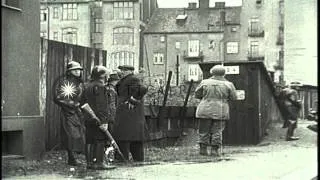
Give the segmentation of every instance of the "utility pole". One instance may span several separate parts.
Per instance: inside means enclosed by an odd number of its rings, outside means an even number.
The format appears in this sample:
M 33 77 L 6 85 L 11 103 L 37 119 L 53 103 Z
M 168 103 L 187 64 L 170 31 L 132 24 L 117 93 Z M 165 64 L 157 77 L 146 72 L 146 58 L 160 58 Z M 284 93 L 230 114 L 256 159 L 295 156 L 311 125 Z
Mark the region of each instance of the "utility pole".
M 179 53 L 176 57 L 176 86 L 179 86 L 179 66 L 180 68 L 179 60 L 180 56 Z

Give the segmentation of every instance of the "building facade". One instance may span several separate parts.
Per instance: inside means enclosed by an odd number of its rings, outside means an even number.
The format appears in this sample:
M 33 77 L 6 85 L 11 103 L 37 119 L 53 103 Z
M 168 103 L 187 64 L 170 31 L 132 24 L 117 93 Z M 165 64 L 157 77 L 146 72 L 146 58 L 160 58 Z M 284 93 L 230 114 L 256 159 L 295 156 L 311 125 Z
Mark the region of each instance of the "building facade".
M 262 0 L 246 0 L 242 2 L 241 23 L 243 27 L 243 38 L 245 45 L 248 49 L 247 60 L 262 60 L 270 74 L 275 83 L 279 84 L 283 84 L 283 75 L 284 53 L 284 0 L 272 0 L 268 1 Z
M 173 71 L 173 76 L 171 81 L 171 85 L 179 85 L 193 80 L 199 82 L 202 78 L 202 73 L 198 64 L 201 62 L 220 61 L 225 61 L 238 59 L 245 54 L 244 50 L 240 48 L 240 34 L 241 30 L 240 21 L 240 17 L 241 7 L 225 7 L 223 3 L 216 3 L 216 7 L 212 8 L 209 7 L 209 0 L 204 0 L 199 3 L 199 9 L 196 3 L 189 3 L 188 8 L 160 8 L 156 10 L 144 32 L 144 67 L 153 78 L 153 83 L 163 83 L 166 78 L 169 71 Z
M 101 49 L 107 51 L 107 56 L 103 60 L 108 68 L 114 69 L 123 64 L 133 65 L 137 69 L 139 68 L 139 64 L 141 57 L 140 52 L 141 40 L 140 36 L 141 30 L 145 25 L 152 13 L 157 8 L 157 4 L 155 0 L 104 0 L 100 1 L 88 0 L 46 0 L 41 2 L 41 6 L 40 10 L 41 14 L 41 30 L 40 35 L 49 39 L 82 46 Z
M 39 0 L 31 0 L 29 1 L 2 1 L 1 8 L 2 18 L 2 48 L 1 58 L 2 84 L 1 98 L 2 102 L 1 109 L 2 153 L 2 158 L 15 158 L 19 157 L 32 158 L 40 158 L 40 154 L 44 151 L 44 118 L 40 111 L 40 97 L 39 76 L 40 72 L 39 67 L 39 46 L 40 42 L 39 31 L 40 20 L 39 13 Z
M 155 59 L 159 59 L 157 52 L 160 47 L 164 53 L 159 56 L 164 58 L 164 62 L 168 61 L 164 72 L 168 73 L 169 70 L 177 71 L 175 65 L 178 58 L 178 54 L 183 54 L 173 45 L 179 40 L 174 36 L 178 36 L 182 39 L 181 50 L 188 50 L 188 41 L 199 39 L 199 46 L 198 50 L 202 58 L 184 58 L 180 55 L 183 63 L 179 63 L 181 68 L 180 79 L 184 80 L 189 78 L 194 74 L 185 64 L 210 61 L 221 61 L 225 62 L 232 61 L 263 61 L 270 75 L 276 84 L 283 84 L 284 45 L 284 4 L 283 0 L 262 1 L 258 0 L 251 0 L 243 1 L 241 6 L 230 7 L 226 7 L 224 2 L 215 2 L 214 7 L 209 7 L 209 0 L 202 0 L 197 3 L 189 3 L 188 8 L 174 9 L 158 9 L 152 18 L 144 35 L 148 49 L 145 52 L 146 57 L 144 66 L 156 74 L 160 71 L 161 67 L 158 63 L 154 63 Z M 186 16 L 186 23 L 179 24 L 179 13 Z M 166 40 L 162 43 L 157 43 L 157 35 L 162 37 Z M 164 50 L 167 44 L 167 51 Z M 219 31 L 215 28 L 219 26 Z M 192 77 L 198 80 L 199 78 Z

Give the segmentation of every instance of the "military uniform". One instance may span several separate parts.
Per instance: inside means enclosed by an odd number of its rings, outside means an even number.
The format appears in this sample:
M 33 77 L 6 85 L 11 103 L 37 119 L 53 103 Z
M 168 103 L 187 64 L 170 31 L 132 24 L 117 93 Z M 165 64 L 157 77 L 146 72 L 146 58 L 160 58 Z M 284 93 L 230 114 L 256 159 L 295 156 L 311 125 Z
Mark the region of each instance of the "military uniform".
M 282 99 L 282 103 L 284 107 L 285 112 L 284 123 L 283 128 L 288 128 L 286 140 L 290 141 L 291 140 L 298 140 L 299 138 L 293 136 L 294 132 L 294 129 L 297 128 L 297 123 L 299 112 L 301 108 L 301 103 L 298 99 L 298 93 L 295 89 L 289 88 L 284 88 L 281 93 Z
M 229 110 L 229 104 L 228 104 L 230 100 L 236 100 L 236 91 L 234 85 L 223 77 L 225 71 L 223 67 L 218 65 L 213 67 L 211 71 L 212 71 L 213 77 L 203 80 L 195 90 L 195 97 L 201 100 L 197 108 L 196 113 L 196 117 L 199 118 L 200 154 L 207 155 L 207 146 L 211 146 L 211 151 L 216 151 L 211 153 L 217 153 L 222 143 L 222 131 L 224 130 L 226 121 L 230 119 Z
M 83 84 L 82 80 L 78 77 L 76 77 L 68 72 L 68 73 L 57 80 L 54 85 L 54 101 L 57 105 L 61 107 L 61 139 L 62 145 L 67 149 L 68 153 L 68 163 L 71 165 L 76 165 L 77 163 L 72 153 L 74 151 L 79 152 L 83 152 L 84 150 L 85 137 L 84 133 L 85 129 L 84 125 L 81 111 L 79 107 L 82 93 L 83 91 Z M 72 61 L 68 65 L 68 70 L 80 69 L 82 68 L 79 63 Z
M 117 104 L 118 99 L 117 94 L 115 87 L 111 84 L 107 84 L 106 87 L 106 93 L 108 101 L 107 114 L 107 118 L 109 121 L 109 123 L 110 133 L 113 134 L 113 128 L 115 120 Z
M 103 66 L 95 66 L 92 71 L 91 75 L 92 79 L 86 84 L 83 95 L 82 104 L 88 103 L 91 108 L 97 117 L 100 121 L 100 123 L 90 117 L 86 114 L 85 120 L 86 130 L 86 143 L 87 169 L 95 169 L 102 170 L 104 169 L 115 168 L 104 164 L 104 158 L 105 148 L 106 144 L 109 140 L 102 130 L 100 128 L 100 124 L 109 124 L 111 121 L 108 116 L 108 112 L 107 110 L 109 106 L 109 101 L 106 88 L 104 82 L 105 77 L 107 73 L 107 69 Z M 110 132 L 110 128 L 108 125 L 108 129 Z

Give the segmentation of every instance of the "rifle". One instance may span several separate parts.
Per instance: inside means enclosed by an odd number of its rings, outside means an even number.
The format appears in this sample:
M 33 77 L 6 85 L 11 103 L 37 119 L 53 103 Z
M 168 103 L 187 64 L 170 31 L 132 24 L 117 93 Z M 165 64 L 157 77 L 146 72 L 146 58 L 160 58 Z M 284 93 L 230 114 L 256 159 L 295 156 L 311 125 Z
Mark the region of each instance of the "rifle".
M 126 160 L 125 158 L 116 142 L 110 133 L 107 128 L 104 128 L 99 125 L 101 125 L 101 121 L 100 120 L 96 115 L 88 103 L 85 103 L 85 104 L 81 106 L 81 110 L 82 109 L 87 113 L 89 114 L 92 119 L 96 120 L 99 126 L 99 127 L 111 141 L 111 145 L 115 148 L 125 162 L 127 162 L 127 158 Z

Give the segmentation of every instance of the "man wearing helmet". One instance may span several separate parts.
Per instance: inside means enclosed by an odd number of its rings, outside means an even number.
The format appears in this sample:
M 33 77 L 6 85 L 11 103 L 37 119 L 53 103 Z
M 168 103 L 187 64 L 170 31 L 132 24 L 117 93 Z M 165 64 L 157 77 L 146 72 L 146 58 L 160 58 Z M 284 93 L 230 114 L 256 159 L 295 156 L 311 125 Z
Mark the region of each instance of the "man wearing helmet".
M 97 124 L 96 120 L 86 116 L 85 120 L 86 130 L 86 147 L 87 169 L 103 170 L 115 168 L 113 166 L 109 166 L 104 163 L 104 151 L 107 141 L 109 140 L 104 133 L 100 128 L 105 128 L 110 131 L 108 124 L 110 124 L 112 120 L 108 116 L 108 108 L 109 104 L 107 92 L 105 86 L 105 81 L 107 77 L 110 73 L 106 67 L 100 65 L 94 67 L 91 74 L 91 78 L 89 82 L 85 86 L 83 96 L 82 103 L 88 103 L 98 118 L 101 124 Z
M 64 75 L 55 82 L 54 87 L 54 101 L 61 109 L 61 136 L 62 144 L 67 151 L 68 155 L 68 164 L 74 166 L 78 165 L 78 161 L 75 158 L 73 152 L 83 152 L 85 139 L 84 134 L 84 125 L 81 117 L 82 117 L 81 111 L 79 107 L 82 93 L 83 89 L 83 83 L 81 79 L 81 72 L 83 69 L 79 63 L 74 61 L 72 61 L 67 64 L 67 68 L 66 75 Z
M 228 102 L 231 100 L 236 100 L 236 90 L 232 82 L 230 82 L 224 78 L 225 72 L 225 68 L 221 65 L 216 65 L 210 69 L 211 77 L 202 81 L 196 89 L 195 92 L 195 97 L 201 100 L 197 107 L 196 114 L 196 118 L 199 118 L 199 131 L 200 139 L 199 143 L 200 147 L 200 155 L 215 155 L 219 156 L 221 153 L 219 150 L 222 143 L 222 131 L 224 130 L 226 121 L 229 119 L 229 107 Z M 211 151 L 207 151 L 207 146 L 211 147 Z

